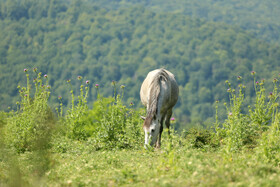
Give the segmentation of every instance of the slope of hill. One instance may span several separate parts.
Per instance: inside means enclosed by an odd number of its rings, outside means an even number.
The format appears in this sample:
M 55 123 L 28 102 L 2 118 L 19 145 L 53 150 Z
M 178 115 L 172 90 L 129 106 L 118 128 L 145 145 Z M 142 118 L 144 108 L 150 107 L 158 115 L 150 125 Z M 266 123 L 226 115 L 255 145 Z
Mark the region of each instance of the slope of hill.
M 65 105 L 70 102 L 68 98 L 69 87 L 67 85 L 66 80 L 70 79 L 74 89 L 78 90 L 80 82 L 75 79 L 80 75 L 91 82 L 90 96 L 89 100 L 90 104 L 96 97 L 96 91 L 93 84 L 99 84 L 101 93 L 106 96 L 111 95 L 113 90 L 111 84 L 114 79 L 119 85 L 126 85 L 124 98 L 128 103 L 133 102 L 140 107 L 139 90 L 141 83 L 148 72 L 156 68 L 165 67 L 175 74 L 180 86 L 180 100 L 176 107 L 174 115 L 179 121 L 182 128 L 189 123 L 211 124 L 214 113 L 214 104 L 216 100 L 227 100 L 226 88 L 223 82 L 228 79 L 237 84 L 236 77 L 240 75 L 247 81 L 251 80 L 250 71 L 256 70 L 258 78 L 265 78 L 269 80 L 277 77 L 279 72 L 280 48 L 276 45 L 269 44 L 256 38 L 239 28 L 219 23 L 208 22 L 177 13 L 155 12 L 148 10 L 142 6 L 136 6 L 108 11 L 88 2 L 73 1 L 69 4 L 62 1 L 26 1 L 7 8 L 9 2 L 16 2 L 7 0 L 0 4 L 2 8 L 0 24 L 0 67 L 1 71 L 0 80 L 0 95 L 1 109 L 5 110 L 17 101 L 17 84 L 24 84 L 24 74 L 23 69 L 28 68 L 30 72 L 35 67 L 44 73 L 49 75 L 49 82 L 52 87 L 52 96 L 50 101 L 53 106 L 57 105 L 57 96 L 61 95 Z M 246 95 L 249 103 L 253 90 L 252 84 L 246 83 L 249 90 Z M 15 15 L 14 10 L 23 13 Z
M 160 12 L 166 12 L 181 13 L 189 16 L 193 18 L 197 18 L 204 19 L 208 21 L 221 22 L 240 27 L 245 30 L 249 31 L 258 37 L 267 41 L 274 43 L 280 44 L 280 25 L 279 21 L 280 13 L 280 3 L 276 1 L 272 0 L 263 1 L 259 0 L 250 0 L 246 1 L 238 0 L 229 0 L 225 1 L 217 0 L 199 0 L 195 1 L 189 0 L 152 0 L 154 1 L 146 0 L 141 1 L 135 0 L 121 0 L 123 1 L 115 0 L 93 0 L 95 1 L 89 0 L 91 2 L 108 9 L 116 9 L 120 7 L 126 7 L 130 5 L 141 5 L 153 11 Z

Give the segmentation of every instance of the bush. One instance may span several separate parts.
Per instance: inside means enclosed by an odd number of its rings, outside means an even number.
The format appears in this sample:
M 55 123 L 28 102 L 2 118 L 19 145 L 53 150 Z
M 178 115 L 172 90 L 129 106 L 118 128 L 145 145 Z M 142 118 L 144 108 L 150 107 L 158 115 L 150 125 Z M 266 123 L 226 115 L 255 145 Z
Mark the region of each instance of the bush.
M 185 133 L 185 137 L 189 142 L 193 148 L 203 148 L 206 146 L 208 146 L 214 148 L 219 146 L 219 143 L 217 138 L 216 137 L 214 132 L 213 131 L 201 128 L 191 128 Z
M 249 106 L 249 112 L 244 111 L 243 105 L 244 97 L 244 88 L 246 87 L 241 84 L 239 86 L 238 94 L 236 94 L 230 83 L 227 81 L 225 82 L 229 85 L 228 91 L 230 95 L 230 103 L 228 108 L 226 103 L 227 113 L 228 111 L 228 117 L 222 125 L 222 129 L 216 126 L 217 135 L 221 138 L 224 145 L 227 153 L 238 151 L 245 147 L 255 148 L 259 146 L 265 147 L 264 144 L 270 144 L 268 140 L 272 137 L 270 134 L 274 134 L 275 130 L 272 129 L 279 129 L 274 127 L 277 120 L 276 118 L 277 114 L 278 106 L 279 108 L 277 101 L 279 94 L 277 90 L 277 79 L 274 79 L 274 87 L 273 91 L 267 94 L 264 86 L 265 81 L 263 80 L 259 82 L 255 80 L 255 72 L 251 72 L 254 77 L 254 83 L 256 95 L 255 99 L 255 103 L 253 107 Z
M 124 89 L 124 86 L 121 86 L 122 90 L 122 95 L 116 94 L 116 88 L 114 83 L 114 97 L 108 97 L 106 98 L 99 95 L 97 99 L 93 105 L 93 109 L 88 109 L 86 100 L 89 88 L 81 85 L 80 93 L 77 104 L 76 104 L 75 98 L 73 94 L 73 90 L 71 90 L 72 96 L 72 107 L 67 111 L 67 115 L 65 117 L 65 126 L 67 126 L 67 136 L 73 139 L 80 140 L 86 140 L 92 143 L 96 149 L 126 148 L 137 147 L 144 142 L 140 139 L 142 132 L 141 126 L 142 122 L 140 116 L 141 110 L 137 111 L 133 109 L 133 103 L 127 108 L 122 102 L 123 93 Z M 98 93 L 98 86 L 97 91 Z
M 35 92 L 33 97 L 31 97 L 32 92 L 31 87 L 29 83 L 29 75 L 26 69 L 27 85 L 26 87 L 20 87 L 19 85 L 20 91 L 21 101 L 17 103 L 18 105 L 18 110 L 15 112 L 11 112 L 10 116 L 7 119 L 7 124 L 4 128 L 5 134 L 5 141 L 7 146 L 14 148 L 18 152 L 22 152 L 48 148 L 50 145 L 49 143 L 51 131 L 55 122 L 53 114 L 47 103 L 50 93 L 50 87 L 48 84 L 47 75 L 45 75 L 45 80 L 44 84 L 40 73 L 37 74 L 37 78 L 34 79 L 35 87 Z

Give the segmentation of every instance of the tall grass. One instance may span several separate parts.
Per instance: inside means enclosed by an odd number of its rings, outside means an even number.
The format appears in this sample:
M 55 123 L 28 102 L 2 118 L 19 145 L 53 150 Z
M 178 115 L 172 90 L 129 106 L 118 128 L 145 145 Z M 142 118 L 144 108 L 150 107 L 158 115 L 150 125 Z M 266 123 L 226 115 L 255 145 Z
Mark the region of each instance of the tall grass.
M 93 148 L 98 149 L 127 148 L 135 148 L 142 144 L 142 133 L 141 124 L 142 122 L 140 117 L 144 110 L 136 110 L 131 102 L 127 107 L 123 102 L 123 95 L 125 87 L 124 85 L 120 85 L 120 93 L 117 93 L 116 82 L 112 83 L 114 94 L 112 97 L 104 97 L 98 93 L 100 88 L 98 84 L 95 87 L 98 94 L 97 99 L 93 104 L 92 110 L 87 105 L 87 100 L 89 88 L 89 81 L 86 81 L 86 85 L 81 84 L 80 89 L 80 96 L 75 97 L 73 89 L 70 91 L 72 99 L 71 106 L 66 111 L 65 117 L 62 115 L 63 107 L 58 110 L 61 119 L 60 130 L 69 138 L 74 140 L 87 141 L 91 143 Z M 79 75 L 78 79 L 83 79 Z
M 273 80 L 274 87 L 271 92 L 267 92 L 265 88 L 265 80 L 258 82 L 255 77 L 256 72 L 252 72 L 254 79 L 254 87 L 256 95 L 255 98 L 255 102 L 252 107 L 249 104 L 247 112 L 244 106 L 244 92 L 245 86 L 241 84 L 238 86 L 238 90 L 233 89 L 230 82 L 226 80 L 230 99 L 229 105 L 225 103 L 228 114 L 227 119 L 222 123 L 221 127 L 218 127 L 219 122 L 216 122 L 216 127 L 217 135 L 221 141 L 222 149 L 226 151 L 227 154 L 244 150 L 249 148 L 257 152 L 260 157 L 264 157 L 269 160 L 274 159 L 278 162 L 279 156 L 277 156 L 280 150 L 279 143 L 279 115 L 278 110 L 279 106 L 278 79 Z
M 50 87 L 48 84 L 48 76 L 45 74 L 43 78 L 41 73 L 37 73 L 37 69 L 34 69 L 36 76 L 33 81 L 35 86 L 35 93 L 32 93 L 29 75 L 27 68 L 25 70 L 27 81 L 27 86 L 18 86 L 21 99 L 17 104 L 17 111 L 12 111 L 7 119 L 6 125 L 4 129 L 6 137 L 6 145 L 14 149 L 19 153 L 41 149 L 47 149 L 50 145 L 49 146 L 50 135 L 52 130 L 54 126 L 55 120 L 52 112 L 47 102 L 50 95 Z

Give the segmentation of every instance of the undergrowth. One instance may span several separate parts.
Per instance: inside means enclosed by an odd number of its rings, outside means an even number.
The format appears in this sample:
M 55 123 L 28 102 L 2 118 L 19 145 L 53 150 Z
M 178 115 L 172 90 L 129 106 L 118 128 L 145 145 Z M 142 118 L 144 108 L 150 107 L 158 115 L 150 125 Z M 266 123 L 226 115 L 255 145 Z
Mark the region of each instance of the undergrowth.
M 279 95 L 278 90 L 279 84 L 277 78 L 273 79 L 274 89 L 268 93 L 265 88 L 265 80 L 258 82 L 255 77 L 256 72 L 252 72 L 254 79 L 254 87 L 256 95 L 254 106 L 248 106 L 248 110 L 244 109 L 243 103 L 245 98 L 244 92 L 245 86 L 241 84 L 238 85 L 238 90 L 233 89 L 231 83 L 227 82 L 230 101 L 229 105 L 225 104 L 228 114 L 227 119 L 220 126 L 216 125 L 216 134 L 220 140 L 222 150 L 224 150 L 227 155 L 231 155 L 234 152 L 238 152 L 247 149 L 251 149 L 257 152 L 260 158 L 265 158 L 270 161 L 279 162 L 277 156 L 280 150 L 277 142 L 279 142 L 279 115 L 278 111 L 279 105 Z
M 279 127 L 280 123 L 278 83 L 277 79 L 273 79 L 274 89 L 269 93 L 265 88 L 266 81 L 256 81 L 255 72 L 252 72 L 256 96 L 254 103 L 248 107 L 244 107 L 245 91 L 246 87 L 243 83 L 235 87 L 227 80 L 229 103 L 225 103 L 228 118 L 224 121 L 219 121 L 219 109 L 216 105 L 216 121 L 212 129 L 193 128 L 180 133 L 176 132 L 172 127 L 170 135 L 164 129 L 161 149 L 153 149 L 145 150 L 143 145 L 144 141 L 141 116 L 145 113 L 144 109 L 136 109 L 133 104 L 125 105 L 123 101 L 125 86 L 117 87 L 117 83 L 113 80 L 112 87 L 114 93 L 112 97 L 104 97 L 99 94 L 99 84 L 94 85 L 98 96 L 91 109 L 88 105 L 87 100 L 91 84 L 79 75 L 78 79 L 81 83 L 78 97 L 74 95 L 70 79 L 68 82 L 70 90 L 71 104 L 68 108 L 63 106 L 62 97 L 58 97 L 59 105 L 55 112 L 49 107 L 48 102 L 51 88 L 48 84 L 48 75 L 43 75 L 34 68 L 33 88 L 30 82 L 30 75 L 28 69 L 24 70 L 27 80 L 26 86 L 19 86 L 20 100 L 17 104 L 17 110 L 8 112 L 0 112 L 0 184 L 15 185 L 23 185 L 38 184 L 43 177 L 55 182 L 56 176 L 60 176 L 59 171 L 68 173 L 55 162 L 57 156 L 59 160 L 69 157 L 84 157 L 84 161 L 79 159 L 76 163 L 88 165 L 88 162 L 96 162 L 90 159 L 90 155 L 94 154 L 104 155 L 103 162 L 122 172 L 114 175 L 106 185 L 114 184 L 118 185 L 136 183 L 141 183 L 142 161 L 138 161 L 138 168 L 132 167 L 119 170 L 125 164 L 118 158 L 105 154 L 125 150 L 129 150 L 135 154 L 139 152 L 141 156 L 145 155 L 149 160 L 157 159 L 156 166 L 150 163 L 151 172 L 155 176 L 162 176 L 169 175 L 174 178 L 182 177 L 181 173 L 201 176 L 195 172 L 199 171 L 206 174 L 211 171 L 218 174 L 224 171 L 230 172 L 226 166 L 238 167 L 232 163 L 239 164 L 244 169 L 246 164 L 250 165 L 249 160 L 247 164 L 241 159 L 256 160 L 257 164 L 266 164 L 270 168 L 278 167 L 280 162 L 280 134 Z M 201 168 L 205 161 L 203 156 L 211 155 L 212 160 L 208 160 L 206 164 L 217 168 L 209 169 Z M 190 185 L 200 185 L 202 180 L 196 177 L 194 182 L 190 181 Z M 104 171 L 98 167 L 107 168 L 94 163 L 94 171 Z M 76 180 L 77 185 L 81 184 L 82 173 Z M 11 179 L 15 177 L 19 178 L 20 183 L 14 183 Z M 216 167 L 218 162 L 224 164 L 226 167 Z M 31 182 L 30 176 L 35 176 L 36 180 Z M 226 180 L 214 179 L 226 184 Z M 273 175 L 273 171 L 269 171 L 264 173 Z M 140 170 L 136 174 L 132 168 Z M 262 166 L 259 165 L 261 174 L 263 172 Z M 27 167 L 21 165 L 23 160 Z M 155 182 L 155 186 L 163 184 Z M 220 157 L 214 159 L 214 154 Z M 71 181 L 62 184 L 72 184 Z M 92 180 L 88 183 L 96 184 Z M 185 158 L 190 159 L 187 163 Z M 276 178 L 271 176 L 275 182 Z M 125 153 L 117 152 L 121 155 Z

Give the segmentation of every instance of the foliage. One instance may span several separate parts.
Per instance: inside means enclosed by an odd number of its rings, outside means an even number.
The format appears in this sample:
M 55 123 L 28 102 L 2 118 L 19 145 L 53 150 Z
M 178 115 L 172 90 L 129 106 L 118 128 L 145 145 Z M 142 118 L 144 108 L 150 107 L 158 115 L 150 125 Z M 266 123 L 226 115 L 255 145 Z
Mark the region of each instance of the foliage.
M 121 85 L 121 95 L 116 93 L 116 81 L 112 82 L 114 93 L 114 97 L 104 97 L 98 94 L 97 99 L 94 103 L 92 109 L 89 109 L 87 105 L 87 99 L 89 88 L 89 81 L 86 81 L 86 87 L 82 84 L 80 87 L 80 94 L 77 102 L 72 88 L 70 92 L 72 99 L 72 107 L 67 110 L 65 117 L 62 114 L 63 108 L 61 105 L 60 111 L 57 109 L 61 119 L 60 132 L 70 138 L 76 140 L 86 140 L 92 144 L 95 149 L 129 148 L 135 148 L 142 144 L 141 134 L 142 134 L 141 124 L 142 122 L 140 116 L 143 111 L 134 109 L 132 102 L 129 107 L 124 105 L 122 100 L 123 98 L 125 85 Z M 96 85 L 96 92 L 99 93 L 99 85 Z M 79 75 L 78 79 L 83 79 Z
M 8 114 L 3 111 L 0 111 L 0 129 L 6 125 L 7 121 Z
M 280 181 L 279 163 L 280 159 L 279 104 L 279 83 L 275 76 L 279 74 L 280 46 L 261 41 L 239 28 L 192 18 L 182 14 L 203 16 L 215 21 L 224 20 L 229 23 L 236 19 L 248 23 L 250 19 L 242 14 L 232 16 L 233 1 L 225 2 L 206 0 L 202 9 L 197 2 L 178 1 L 171 7 L 169 1 L 162 0 L 160 9 L 156 2 L 142 1 L 143 6 L 124 7 L 129 4 L 138 4 L 139 0 L 105 1 L 64 1 L 50 0 L 35 1 L 1 0 L 0 5 L 0 65 L 1 69 L 0 82 L 0 95 L 1 107 L 7 111 L 0 111 L 0 186 L 118 186 L 123 185 L 134 186 L 228 186 L 277 186 Z M 157 67 L 165 67 L 174 73 L 180 86 L 180 100 L 175 109 L 176 123 L 169 134 L 164 130 L 161 149 L 144 149 L 140 115 L 145 112 L 139 107 L 139 87 L 147 72 Z M 263 24 L 269 19 L 268 25 L 272 26 L 269 32 L 263 32 L 265 39 L 279 39 L 272 35 L 266 35 L 279 26 L 271 23 L 280 16 L 274 16 L 270 19 L 265 18 L 268 12 L 264 12 L 257 21 L 245 28 L 249 30 L 255 27 L 266 28 Z M 263 2 L 253 1 L 236 1 L 234 7 L 242 12 L 251 4 L 259 10 L 264 6 Z M 174 130 L 186 128 L 188 126 L 215 126 L 215 131 L 192 127 L 181 135 Z M 28 69 L 24 69 L 27 79 L 23 81 L 19 70 L 27 67 L 35 72 L 33 88 Z M 278 15 L 277 2 L 265 6 L 274 11 L 269 11 L 269 15 Z M 225 17 L 216 14 L 230 3 Z M 252 70 L 254 79 L 253 84 L 242 80 L 249 80 L 248 72 Z M 18 84 L 27 86 L 19 86 L 20 101 L 15 105 Z M 224 83 L 226 79 L 229 97 L 224 91 Z M 57 118 L 53 115 L 52 108 L 57 108 Z M 126 85 L 124 92 L 124 86 L 117 86 L 117 81 Z M 35 67 L 39 67 L 45 72 L 39 73 Z M 70 86 L 70 97 L 65 96 Z M 216 117 L 212 110 L 216 104 Z M 186 2 L 193 6 L 181 6 Z M 273 85 L 265 84 L 273 79 Z M 72 79 L 79 75 L 78 80 Z M 260 34 L 259 30 L 252 29 Z
M 48 76 L 44 74 L 45 80 L 43 82 L 41 73 L 38 73 L 36 78 L 34 79 L 35 91 L 34 95 L 32 97 L 32 92 L 31 85 L 29 82 L 29 74 L 27 69 L 25 69 L 27 79 L 27 83 L 26 87 L 17 86 L 20 90 L 21 101 L 17 103 L 18 109 L 10 115 L 7 119 L 7 123 L 4 127 L 4 131 L 6 135 L 6 144 L 12 147 L 18 152 L 22 152 L 41 149 L 47 149 L 49 145 L 50 134 L 55 122 L 52 112 L 47 103 L 50 94 L 48 82 Z M 36 74 L 36 69 L 34 69 L 34 70 Z
M 263 160 L 266 162 L 271 162 L 279 165 L 280 161 L 279 153 L 280 149 L 279 139 L 280 135 L 279 126 L 279 113 L 277 113 L 272 123 L 270 128 L 265 132 L 264 132 L 259 140 L 259 147 L 257 147 L 256 151 L 258 154 L 261 160 Z
M 71 104 L 71 108 L 68 109 L 63 126 L 66 127 L 66 131 L 67 135 L 71 138 L 80 139 L 85 139 L 89 136 L 87 132 L 85 131 L 84 126 L 85 126 L 84 122 L 83 117 L 87 112 L 88 108 L 87 103 L 87 98 L 89 89 L 88 85 L 86 86 L 82 85 L 81 83 L 80 90 L 80 95 L 78 96 L 78 100 L 77 104 L 76 102 L 73 89 L 70 91 L 72 99 Z M 63 109 L 61 105 L 61 107 L 60 115 L 62 118 L 63 113 Z M 78 80 L 82 80 L 82 76 L 78 76 Z M 68 81 L 69 83 L 70 85 L 70 81 Z
M 2 9 L 0 24 L 0 66 L 1 70 L 0 81 L 0 95 L 1 109 L 7 111 L 9 106 L 15 110 L 17 90 L 15 89 L 18 82 L 25 84 L 18 72 L 27 67 L 31 69 L 37 67 L 43 70 L 43 74 L 50 74 L 49 83 L 53 90 L 49 100 L 51 106 L 59 108 L 61 103 L 57 103 L 58 95 L 63 97 L 62 106 L 71 107 L 72 98 L 66 97 L 68 90 L 66 80 L 71 79 L 74 93 L 78 96 L 80 82 L 74 79 L 79 74 L 92 83 L 100 85 L 100 93 L 106 97 L 112 96 L 111 81 L 114 80 L 125 85 L 127 89 L 122 100 L 126 103 L 134 102 L 136 108 L 140 108 L 139 89 L 144 78 L 150 70 L 162 67 L 169 69 L 175 75 L 180 87 L 180 99 L 174 110 L 178 123 L 177 129 L 184 129 L 190 126 L 211 126 L 214 119 L 213 106 L 218 99 L 222 103 L 228 101 L 227 95 L 223 91 L 225 87 L 224 81 L 240 75 L 248 79 L 247 73 L 253 70 L 258 72 L 257 78 L 261 77 L 268 80 L 279 73 L 279 46 L 267 43 L 257 39 L 252 35 L 237 27 L 192 18 L 179 12 L 154 11 L 157 5 L 146 1 L 148 8 L 141 6 L 132 6 L 122 7 L 121 3 L 127 2 L 131 5 L 139 1 L 55 1 L 35 1 L 31 0 L 18 2 L 14 0 L 0 1 Z M 94 86 L 89 85 L 87 99 L 90 107 L 97 97 Z M 244 104 L 248 106 L 254 95 L 254 86 L 249 83 L 246 99 Z M 103 9 L 103 5 L 120 5 L 113 9 Z M 8 9 L 12 12 L 19 10 L 18 14 L 7 13 Z M 196 7 L 197 3 L 191 4 Z M 233 80 L 233 84 L 238 81 Z
M 95 2 L 99 5 L 108 9 L 114 9 L 119 6 L 119 7 L 128 6 L 128 4 L 135 4 L 144 6 L 149 9 L 158 12 L 179 12 L 186 15 L 196 18 L 204 19 L 211 22 L 221 22 L 237 26 L 248 31 L 258 37 L 270 42 L 275 42 L 279 44 L 280 40 L 279 35 L 279 26 L 278 18 L 280 14 L 280 4 L 272 0 L 269 0 L 265 2 L 260 0 L 250 0 L 246 1 L 238 0 L 218 1 L 214 0 L 193 1 L 187 0 L 175 0 L 171 2 L 167 0 L 142 1 L 126 0 L 122 1 L 119 3 L 110 3 L 107 1 L 102 0 Z
M 193 128 L 179 135 L 172 126 L 170 134 L 164 129 L 161 149 L 144 149 L 143 144 L 144 135 L 141 131 L 140 114 L 145 111 L 135 110 L 133 105 L 127 106 L 123 105 L 124 86 L 121 86 L 121 92 L 117 95 L 116 82 L 113 82 L 114 97 L 102 97 L 99 93 L 99 85 L 96 85 L 98 96 L 91 110 L 87 106 L 87 92 L 89 84 L 81 84 L 79 97 L 75 97 L 73 88 L 70 92 L 73 105 L 63 113 L 63 104 L 57 109 L 59 119 L 45 118 L 48 110 L 47 103 L 49 97 L 48 80 L 47 74 L 42 78 L 41 73 L 36 73 L 37 77 L 34 81 L 35 85 L 34 92 L 29 83 L 29 74 L 25 69 L 28 83 L 26 87 L 20 87 L 21 100 L 17 112 L 1 113 L 3 123 L 0 142 L 0 186 L 29 186 L 44 185 L 51 186 L 72 185 L 77 186 L 88 185 L 97 186 L 101 185 L 158 186 L 168 185 L 175 186 L 187 185 L 191 186 L 228 185 L 228 184 L 249 186 L 254 185 L 275 186 L 280 182 L 279 173 L 280 150 L 279 141 L 279 105 L 278 80 L 274 79 L 274 90 L 267 95 L 264 82 L 255 84 L 256 96 L 253 106 L 248 108 L 249 112 L 245 114 L 243 105 L 246 98 L 244 85 L 239 85 L 237 94 L 231 83 L 227 82 L 229 88 L 230 102 L 227 108 L 228 118 L 222 123 L 218 120 L 219 112 L 216 117 L 215 132 L 201 128 Z M 50 122 L 56 122 L 56 130 L 48 129 Z M 63 103 L 63 99 L 59 97 L 59 102 Z M 21 138 L 25 132 L 25 137 Z
M 97 101 L 95 102 L 92 110 L 88 112 L 88 117 L 93 115 L 94 119 L 92 121 L 93 127 L 93 131 L 91 140 L 96 148 L 108 149 L 119 148 L 136 148 L 143 144 L 142 134 L 142 122 L 140 116 L 143 112 L 133 109 L 131 105 L 128 109 L 122 102 L 122 96 L 116 94 L 116 98 L 105 98 L 99 97 Z
M 254 77 L 254 83 L 256 95 L 254 107 L 248 106 L 249 112 L 244 112 L 244 106 L 242 106 L 244 103 L 244 91 L 245 87 L 241 84 L 239 84 L 239 90 L 237 95 L 230 82 L 226 81 L 229 87 L 228 91 L 230 95 L 230 104 L 229 109 L 227 106 L 228 117 L 222 125 L 222 128 L 216 125 L 217 136 L 222 139 L 226 153 L 231 153 L 245 148 L 246 147 L 254 148 L 258 146 L 258 148 L 264 149 L 265 155 L 272 155 L 273 153 L 268 151 L 269 147 L 275 145 L 277 150 L 277 145 L 270 143 L 278 140 L 274 135 L 278 133 L 278 112 L 279 104 L 278 97 L 279 97 L 277 81 L 276 77 L 273 81 L 274 87 L 273 91 L 267 94 L 266 90 L 264 86 L 264 79 L 260 82 L 256 81 L 255 76 L 256 73 L 253 70 L 252 74 Z
M 215 148 L 219 146 L 219 143 L 215 133 L 211 130 L 209 130 L 201 128 L 192 128 L 188 130 L 185 135 L 186 140 L 188 141 L 192 148 L 203 148 L 210 147 Z

